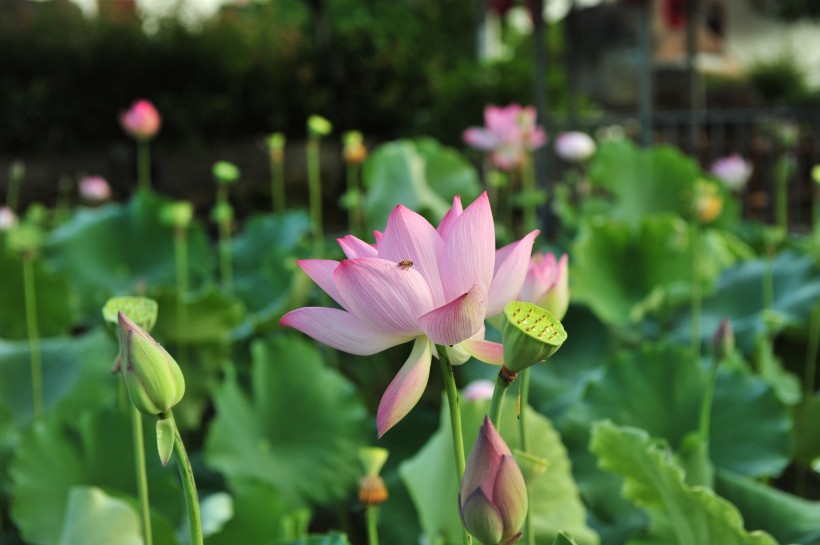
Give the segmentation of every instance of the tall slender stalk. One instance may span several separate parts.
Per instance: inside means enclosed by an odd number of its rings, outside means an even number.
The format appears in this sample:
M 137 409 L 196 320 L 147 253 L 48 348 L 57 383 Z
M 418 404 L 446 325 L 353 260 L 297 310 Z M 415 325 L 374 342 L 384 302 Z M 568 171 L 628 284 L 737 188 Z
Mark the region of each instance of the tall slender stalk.
M 228 189 L 226 185 L 219 185 L 217 195 L 217 206 L 220 211 L 217 220 L 219 237 L 220 276 L 221 276 L 223 291 L 230 293 L 232 290 L 232 260 L 230 244 L 230 232 L 232 216 L 233 215 L 227 194 Z
M 349 229 L 359 237 L 362 233 L 364 228 L 363 221 L 362 200 L 361 185 L 359 182 L 361 171 L 360 165 L 356 163 L 348 163 L 346 171 L 347 177 L 348 195 L 355 195 L 354 202 L 349 204 L 348 213 Z
M 520 388 L 520 396 L 519 431 L 521 450 L 529 454 L 529 440 L 527 426 L 527 418 L 528 396 L 530 384 L 530 367 L 521 371 Z M 535 536 L 532 528 L 531 509 L 527 509 L 524 534 L 528 545 L 535 545 Z M 530 487 L 527 487 L 527 494 L 530 495 Z M 529 505 L 532 505 L 532 497 L 529 498 Z
M 697 218 L 692 221 L 691 236 L 691 261 L 692 265 L 691 296 L 691 347 L 694 361 L 698 361 L 701 353 L 701 326 L 702 296 L 700 272 L 701 261 L 699 252 L 701 235 L 701 228 Z
M 457 484 L 460 486 L 465 467 L 465 457 L 463 435 L 458 392 L 452 366 L 446 351 L 446 347 L 441 345 L 436 345 L 444 381 L 445 389 L 447 394 L 454 451 L 456 467 Z M 465 528 L 462 537 L 463 545 L 472 545 L 472 537 Z
M 183 486 L 183 491 L 185 498 L 188 516 L 191 539 L 191 545 L 203 545 L 204 538 L 203 534 L 199 502 L 193 472 L 189 458 L 174 418 L 172 411 L 168 410 L 167 417 L 171 420 L 174 430 L 174 451 L 177 456 L 177 461 Z
M 43 381 L 42 360 L 39 339 L 35 280 L 33 266 L 33 255 L 27 252 L 22 255 L 22 262 L 26 316 L 31 365 L 33 412 L 33 417 L 36 422 L 42 421 L 44 414 L 44 398 Z
M 815 390 L 817 360 L 818 352 L 818 347 L 820 344 L 820 304 L 816 304 L 810 316 L 809 323 L 809 340 L 807 348 L 806 359 L 804 371 L 804 399 L 807 403 L 814 394 Z
M 187 337 L 184 332 L 187 331 L 188 323 L 188 309 L 187 305 L 188 283 L 187 231 L 185 227 L 177 226 L 175 230 L 174 246 L 175 254 L 177 298 L 177 325 L 179 337 L 179 351 L 183 365 L 188 362 L 188 348 Z
M 790 153 L 786 151 L 778 160 L 775 167 L 775 215 L 776 225 L 782 229 L 786 234 L 788 231 L 788 185 L 792 167 Z
M 315 137 L 311 137 L 307 143 L 307 164 L 309 188 L 309 198 L 311 221 L 313 230 L 314 244 L 314 252 L 317 256 L 323 254 L 323 236 L 322 209 L 322 200 L 320 164 L 320 143 L 319 139 Z
M 509 371 L 506 367 L 502 366 L 498 374 L 493 392 L 490 408 L 489 417 L 495 428 L 500 434 L 501 420 L 501 416 L 503 407 L 503 403 L 507 390 L 517 375 L 517 373 Z
M 367 525 L 368 545 L 378 545 L 379 542 L 378 537 L 378 527 L 377 523 L 378 507 L 375 505 L 367 505 L 366 510 Z
M 152 532 L 146 464 L 143 429 L 142 415 L 139 411 L 133 404 L 129 403 L 132 423 L 132 438 L 135 460 L 135 466 L 137 487 L 144 541 L 144 545 L 152 545 Z
M 271 160 L 272 180 L 273 209 L 277 214 L 281 214 L 285 212 L 286 208 L 285 175 L 284 164 L 284 160 Z
M 138 185 L 140 189 L 151 189 L 150 152 L 149 140 L 141 139 L 137 141 L 137 158 L 138 180 Z

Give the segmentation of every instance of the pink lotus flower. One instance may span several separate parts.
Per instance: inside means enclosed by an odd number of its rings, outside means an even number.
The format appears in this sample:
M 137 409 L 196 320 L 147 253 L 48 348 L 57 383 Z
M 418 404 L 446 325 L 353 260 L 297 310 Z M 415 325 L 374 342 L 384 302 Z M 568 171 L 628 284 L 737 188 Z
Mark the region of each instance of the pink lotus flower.
M 583 162 L 590 158 L 595 152 L 596 148 L 595 142 L 588 134 L 581 132 L 574 131 L 572 132 L 565 132 L 558 135 L 555 140 L 555 150 L 558 156 L 567 161 L 572 162 Z
M 82 199 L 87 202 L 92 203 L 98 203 L 106 201 L 111 198 L 111 188 L 107 181 L 102 176 L 86 176 L 81 179 L 79 183 L 79 192 Z
M 543 146 L 546 142 L 546 135 L 542 128 L 536 124 L 537 113 L 533 107 L 522 107 L 516 103 L 505 107 L 486 106 L 484 114 L 486 127 L 471 127 L 464 131 L 463 138 L 468 145 L 481 150 L 491 152 L 491 159 L 496 167 L 503 170 L 510 170 L 522 164 L 528 152 Z
M 125 132 L 137 140 L 149 140 L 155 136 L 161 125 L 161 117 L 152 102 L 144 99 L 140 99 L 135 101 L 129 109 L 121 114 L 120 119 L 121 124 Z
M 508 302 L 519 293 L 523 284 L 534 239 L 539 231 L 533 231 L 522 239 L 496 251 L 494 225 L 488 197 L 485 192 L 464 211 L 458 196 L 437 229 L 417 213 L 399 205 L 391 213 L 384 233 L 375 232 L 377 243 L 372 245 L 350 235 L 337 241 L 348 258 L 340 262 L 316 259 L 299 261 L 300 267 L 343 308 L 305 307 L 289 312 L 280 321 L 280 325 L 292 327 L 329 346 L 355 355 L 370 355 L 413 340 L 412 352 L 383 395 L 377 414 L 377 429 L 380 437 L 413 408 L 425 389 L 436 344 L 450 346 L 485 360 L 501 360 L 501 345 L 482 340 L 484 317 L 500 313 Z
M 517 300 L 533 303 L 547 310 L 560 321 L 565 315 L 569 304 L 568 267 L 568 259 L 566 253 L 557 261 L 553 253 L 543 254 L 539 252 L 532 256 L 524 285 Z
M 746 185 L 752 174 L 752 166 L 750 162 L 743 159 L 742 155 L 734 154 L 729 156 L 721 158 L 712 163 L 710 170 L 711 174 L 723 181 L 728 188 L 733 191 L 739 191 Z
M 12 228 L 17 225 L 18 221 L 17 215 L 15 213 L 12 209 L 6 206 L 0 206 L 0 232 L 6 231 Z
M 490 400 L 493 395 L 495 384 L 493 381 L 486 379 L 480 379 L 472 382 L 465 387 L 462 394 L 465 401 L 471 401 Z
M 524 478 L 509 448 L 499 434 L 488 417 L 485 418 L 467 462 L 459 493 L 459 505 L 461 518 L 466 529 L 485 545 L 509 545 L 519 540 L 521 536 L 520 529 L 524 523 L 528 507 L 528 498 Z

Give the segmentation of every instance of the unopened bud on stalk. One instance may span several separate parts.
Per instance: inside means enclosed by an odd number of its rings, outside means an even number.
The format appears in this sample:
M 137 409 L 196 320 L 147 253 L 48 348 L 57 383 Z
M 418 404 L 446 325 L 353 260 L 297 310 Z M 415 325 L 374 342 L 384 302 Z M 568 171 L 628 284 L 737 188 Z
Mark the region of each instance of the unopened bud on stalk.
M 363 136 L 361 132 L 357 131 L 348 131 L 343 136 L 343 156 L 346 163 L 351 164 L 359 164 L 363 162 L 367 156 L 367 148 L 364 144 Z
M 365 505 L 377 505 L 382 503 L 388 499 L 388 492 L 383 480 L 379 475 L 379 473 L 388 457 L 389 453 L 386 449 L 375 447 L 368 447 L 359 450 L 359 457 L 365 472 L 365 476 L 361 479 L 359 487 L 359 499 Z
M 332 124 L 324 117 L 317 115 L 311 115 L 307 121 L 307 125 L 309 136 L 315 138 L 329 135 L 332 131 Z
M 166 413 L 182 399 L 185 391 L 185 384 L 182 372 L 174 358 L 144 330 L 119 311 L 118 316 L 121 369 L 132 403 L 140 412 L 150 415 L 160 415 Z
M 502 337 L 504 361 L 504 367 L 510 371 L 517 373 L 548 358 L 556 352 L 566 340 L 567 335 L 562 324 L 548 311 L 531 303 L 516 301 L 512 301 L 505 306 L 502 330 Z
M 719 359 L 723 359 L 728 357 L 733 353 L 735 345 L 735 340 L 733 330 L 730 322 L 727 318 L 723 318 L 712 339 L 712 343 L 715 355 Z
M 213 164 L 212 170 L 215 180 L 220 184 L 232 184 L 239 180 L 240 174 L 240 169 L 235 165 L 226 161 L 219 161 Z
M 177 201 L 168 204 L 163 207 L 160 213 L 162 222 L 175 228 L 184 229 L 189 226 L 193 218 L 193 207 L 191 203 L 186 201 Z
M 22 255 L 30 256 L 36 254 L 42 244 L 43 235 L 40 229 L 32 223 L 25 222 L 19 224 L 16 228 L 8 231 L 8 235 L 7 242 L 9 249 Z
M 276 163 L 280 163 L 284 161 L 284 151 L 286 140 L 284 133 L 276 132 L 269 136 L 266 140 L 271 160 Z
M 221 201 L 216 204 L 211 213 L 211 219 L 217 223 L 230 223 L 233 221 L 234 215 L 233 207 L 227 201 Z

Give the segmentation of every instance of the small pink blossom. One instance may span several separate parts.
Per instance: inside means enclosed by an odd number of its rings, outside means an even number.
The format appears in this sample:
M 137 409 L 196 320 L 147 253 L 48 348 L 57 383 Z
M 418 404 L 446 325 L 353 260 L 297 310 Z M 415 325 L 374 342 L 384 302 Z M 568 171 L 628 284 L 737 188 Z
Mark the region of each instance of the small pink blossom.
M 463 391 L 463 398 L 467 401 L 473 401 L 488 400 L 492 398 L 495 385 L 493 381 L 485 379 L 480 379 L 472 382 L 465 387 Z
M 543 254 L 538 252 L 532 256 L 523 287 L 519 295 L 518 300 L 529 302 L 546 309 L 558 319 L 563 319 L 568 308 L 570 295 L 568 281 L 568 257 L 565 253 L 558 261 L 552 253 Z
M 111 198 L 111 188 L 107 181 L 102 176 L 86 176 L 81 179 L 79 183 L 79 192 L 82 199 L 87 202 L 92 203 L 98 203 L 106 201 Z
M 574 131 L 572 132 L 565 132 L 558 135 L 555 140 L 555 150 L 558 156 L 567 161 L 572 162 L 583 162 L 589 159 L 596 151 L 596 146 L 595 142 L 588 134 L 581 132 Z
M 420 215 L 400 205 L 393 210 L 384 233 L 376 233 L 376 244 L 369 244 L 351 235 L 337 240 L 348 259 L 338 261 L 314 259 L 298 261 L 299 266 L 343 308 L 305 307 L 288 312 L 280 321 L 280 325 L 292 327 L 329 346 L 355 355 L 370 355 L 413 340 L 411 354 L 382 397 L 377 416 L 378 434 L 382 435 L 406 415 L 417 403 L 427 384 L 435 344 L 451 346 L 482 359 L 482 354 L 500 360 L 500 345 L 483 340 L 484 318 L 501 313 L 505 305 L 519 293 L 524 281 L 536 231 L 496 252 L 494 224 L 486 192 L 464 210 L 458 196 L 437 228 Z
M 6 206 L 0 206 L 0 232 L 6 231 L 14 227 L 18 222 L 17 216 L 14 211 L 10 208 Z
M 151 101 L 140 99 L 134 102 L 129 109 L 121 114 L 120 119 L 121 124 L 125 132 L 137 140 L 150 140 L 156 135 L 160 128 L 161 124 L 161 116 Z
M 547 139 L 544 130 L 536 124 L 537 113 L 534 107 L 522 107 L 517 104 L 512 104 L 505 107 L 497 107 L 490 105 L 485 108 L 485 127 L 470 127 L 463 132 L 463 139 L 468 145 L 483 151 L 491 152 L 491 159 L 496 167 L 503 170 L 509 170 L 519 166 L 525 161 L 527 153 L 544 145 Z
M 721 158 L 712 163 L 710 170 L 712 174 L 723 182 L 731 191 L 739 191 L 746 185 L 752 174 L 753 169 L 751 163 L 738 154 L 734 154 L 729 156 Z

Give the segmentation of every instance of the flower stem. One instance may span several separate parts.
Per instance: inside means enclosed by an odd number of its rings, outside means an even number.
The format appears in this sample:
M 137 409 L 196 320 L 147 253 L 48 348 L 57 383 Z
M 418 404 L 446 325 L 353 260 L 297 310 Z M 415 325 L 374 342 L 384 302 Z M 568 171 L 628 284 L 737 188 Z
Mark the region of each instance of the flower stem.
M 314 245 L 314 251 L 317 256 L 323 253 L 322 198 L 321 189 L 320 156 L 319 139 L 314 137 L 309 139 L 307 143 L 307 162 L 309 189 L 309 197 L 311 221 L 313 229 Z
M 444 380 L 445 388 L 447 394 L 454 451 L 455 456 L 457 483 L 460 486 L 465 467 L 465 456 L 461 417 L 458 395 L 453 369 L 446 351 L 446 347 L 442 345 L 435 345 L 437 350 Z M 463 531 L 463 545 L 472 545 L 472 537 L 465 528 Z
M 283 160 L 271 160 L 272 182 L 272 187 L 273 209 L 277 214 L 281 214 L 285 212 L 286 206 L 285 179 L 284 168 L 284 164 Z
M 702 300 L 700 280 L 700 254 L 699 250 L 700 244 L 700 225 L 696 219 L 692 222 L 691 247 L 692 251 L 691 258 L 692 267 L 691 300 L 691 347 L 694 361 L 696 361 L 700 358 L 701 346 L 701 328 L 700 324 Z
M 530 367 L 521 371 L 520 394 L 519 431 L 521 450 L 529 454 L 529 441 L 527 427 L 527 419 L 528 397 L 530 382 Z M 527 509 L 524 534 L 528 545 L 535 545 L 535 536 L 532 529 L 531 510 Z M 527 487 L 527 494 L 530 495 L 530 487 Z M 532 505 L 532 498 L 529 498 L 529 505 Z
M 791 158 L 788 153 L 784 153 L 778 160 L 775 167 L 775 181 L 776 185 L 775 192 L 775 215 L 776 225 L 781 228 L 784 232 L 788 232 L 788 185 L 791 172 Z
M 232 260 L 230 244 L 230 227 L 231 219 L 226 215 L 218 219 L 219 239 L 220 272 L 223 290 L 229 294 L 232 290 Z M 227 194 L 227 186 L 221 185 L 218 190 L 217 199 L 218 205 L 227 210 L 230 205 Z
M 503 407 L 503 403 L 507 390 L 518 374 L 513 372 L 502 366 L 498 374 L 491 402 L 489 417 L 495 428 L 500 434 L 501 416 Z
M 42 421 L 44 414 L 44 399 L 42 362 L 39 339 L 35 282 L 33 267 L 33 256 L 29 253 L 22 255 L 25 305 L 31 364 L 32 392 L 33 406 L 33 417 L 36 422 Z
M 173 425 L 175 438 L 174 445 L 174 450 L 177 456 L 177 461 L 183 486 L 183 491 L 185 498 L 189 522 L 191 541 L 191 545 L 203 545 L 203 536 L 199 502 L 194 477 L 189 458 L 172 413 L 169 409 L 167 414 Z
M 366 508 L 368 543 L 370 545 L 378 545 L 378 530 L 377 523 L 378 507 L 375 505 L 368 505 Z
M 808 402 L 814 394 L 815 388 L 818 347 L 820 344 L 820 304 L 816 304 L 810 316 L 809 323 L 809 336 L 804 373 L 805 402 Z
M 188 274 L 187 232 L 185 227 L 177 227 L 175 231 L 174 247 L 175 251 L 176 278 L 177 300 L 177 326 L 179 338 L 179 351 L 181 358 L 181 363 L 187 363 L 188 357 L 188 351 L 187 336 L 188 318 L 187 314 Z
M 150 160 L 150 150 L 148 140 L 137 140 L 137 156 L 138 184 L 140 189 L 150 189 L 151 185 Z
M 130 405 L 130 410 L 132 422 L 132 438 L 135 460 L 136 479 L 144 539 L 144 545 L 152 545 L 152 533 L 146 464 L 144 444 L 142 415 L 135 406 Z
M 360 167 L 356 164 L 350 163 L 347 167 L 347 175 L 348 195 L 355 194 L 356 196 L 354 203 L 348 208 L 349 220 L 349 229 L 359 237 L 362 233 L 364 228 L 363 223 L 362 196 L 360 189 L 359 179 L 361 171 Z

